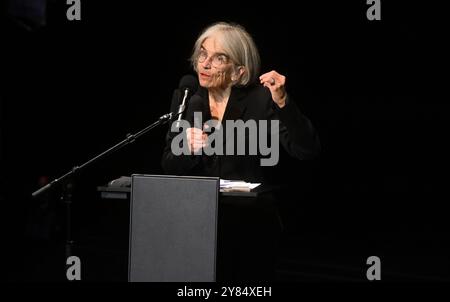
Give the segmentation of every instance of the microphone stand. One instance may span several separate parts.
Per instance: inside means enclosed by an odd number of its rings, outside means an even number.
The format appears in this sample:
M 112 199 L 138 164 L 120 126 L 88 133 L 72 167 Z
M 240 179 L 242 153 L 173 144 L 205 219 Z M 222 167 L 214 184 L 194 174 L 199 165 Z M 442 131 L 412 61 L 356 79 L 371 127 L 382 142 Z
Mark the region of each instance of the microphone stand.
M 60 198 L 66 205 L 66 243 L 65 247 L 66 255 L 66 259 L 72 255 L 72 248 L 74 243 L 72 239 L 71 220 L 71 210 L 73 187 L 73 178 L 75 174 L 100 159 L 116 151 L 133 142 L 138 138 L 152 129 L 158 126 L 166 123 L 181 113 L 173 114 L 174 113 L 169 113 L 160 117 L 157 121 L 136 133 L 134 134 L 127 134 L 125 139 L 105 151 L 101 153 L 79 166 L 75 166 L 68 172 L 60 177 L 55 179 L 46 185 L 32 193 L 32 197 L 35 198 L 39 196 L 48 190 L 52 189 L 59 184 L 63 185 L 63 189 Z

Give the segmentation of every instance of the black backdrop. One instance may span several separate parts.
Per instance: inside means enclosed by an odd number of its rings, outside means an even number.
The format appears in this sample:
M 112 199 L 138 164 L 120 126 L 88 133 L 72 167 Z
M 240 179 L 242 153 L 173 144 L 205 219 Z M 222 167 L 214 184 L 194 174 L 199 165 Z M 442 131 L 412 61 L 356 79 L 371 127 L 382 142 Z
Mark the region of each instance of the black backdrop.
M 6 242 L 11 252 L 9 266 L 12 280 L 64 279 L 64 270 L 55 269 L 63 236 L 64 214 L 54 195 L 45 202 L 30 200 L 29 195 L 46 179 L 53 179 L 124 138 L 127 133 L 140 130 L 168 111 L 172 93 L 182 75 L 192 72 L 188 60 L 193 42 L 201 29 L 212 22 L 223 20 L 240 23 L 253 35 L 261 53 L 263 72 L 275 69 L 288 77 L 288 91 L 318 130 L 324 148 L 320 158 L 311 162 L 296 162 L 283 157 L 275 173 L 290 186 L 279 206 L 286 227 L 284 237 L 285 278 L 289 280 L 309 279 L 364 280 L 367 256 L 375 255 L 381 258 L 386 280 L 433 280 L 449 277 L 449 258 L 448 221 L 445 211 L 446 181 L 444 163 L 448 105 L 443 94 L 445 78 L 438 79 L 438 70 L 444 70 L 442 24 L 438 15 L 439 7 L 382 3 L 382 21 L 367 21 L 365 1 L 307 4 L 273 3 L 169 4 L 164 5 L 101 1 L 82 1 L 82 20 L 69 22 L 66 18 L 64 2 L 48 1 L 46 26 L 26 30 L 13 18 L 4 19 L 3 68 L 1 103 L 1 141 L 2 203 L 8 206 L 5 213 L 8 217 Z M 89 168 L 77 180 L 77 211 L 74 218 L 76 227 L 83 228 L 90 221 L 96 221 L 101 212 L 93 210 L 97 186 L 117 177 L 134 173 L 161 174 L 160 160 L 166 126 L 147 134 L 135 143 Z

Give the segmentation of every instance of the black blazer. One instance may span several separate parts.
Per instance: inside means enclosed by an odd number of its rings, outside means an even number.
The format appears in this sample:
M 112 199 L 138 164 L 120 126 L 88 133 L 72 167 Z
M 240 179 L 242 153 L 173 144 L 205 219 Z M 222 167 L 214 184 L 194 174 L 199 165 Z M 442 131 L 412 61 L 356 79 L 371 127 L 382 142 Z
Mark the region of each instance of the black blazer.
M 273 101 L 269 89 L 259 85 L 243 88 L 233 87 L 222 121 L 222 129 L 226 130 L 226 122 L 240 120 L 244 122 L 255 119 L 257 126 L 260 120 L 279 120 L 279 141 L 283 148 L 292 156 L 301 160 L 314 158 L 320 151 L 320 144 L 318 136 L 309 119 L 302 114 L 294 102 L 288 96 L 286 105 L 281 110 Z M 165 173 L 175 175 L 218 176 L 224 179 L 243 180 L 251 182 L 264 182 L 264 175 L 260 160 L 262 156 L 259 152 L 255 155 L 182 155 L 177 156 L 172 153 L 171 148 L 172 139 L 179 133 L 170 132 L 170 127 L 166 137 L 166 145 L 162 157 L 162 166 Z M 202 99 L 203 123 L 211 119 L 208 95 L 207 90 L 201 87 L 196 93 Z M 172 101 L 171 111 L 176 113 L 181 97 L 180 90 L 175 90 Z M 193 124 L 193 112 L 189 106 L 183 118 Z M 227 143 L 232 137 L 224 131 L 224 151 Z M 249 133 L 246 133 L 245 140 L 248 145 Z M 237 136 L 234 135 L 234 146 L 236 147 Z

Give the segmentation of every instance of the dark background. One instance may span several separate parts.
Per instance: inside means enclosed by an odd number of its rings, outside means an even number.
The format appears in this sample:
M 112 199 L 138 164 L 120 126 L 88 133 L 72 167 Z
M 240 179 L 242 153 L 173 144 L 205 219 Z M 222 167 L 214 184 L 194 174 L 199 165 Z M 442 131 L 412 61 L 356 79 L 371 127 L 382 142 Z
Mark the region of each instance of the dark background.
M 65 277 L 64 258 L 64 209 L 56 191 L 39 200 L 31 200 L 29 195 L 47 181 L 58 177 L 123 139 L 127 133 L 138 131 L 168 112 L 172 93 L 182 75 L 192 72 L 188 60 L 192 46 L 200 30 L 214 21 L 239 22 L 252 34 L 260 50 L 263 73 L 274 69 L 287 76 L 289 92 L 318 130 L 323 147 L 320 159 L 299 163 L 283 156 L 274 174 L 279 181 L 288 184 L 279 207 L 284 226 L 278 276 L 281 281 L 317 280 L 322 281 L 365 281 L 366 259 L 374 254 L 382 259 L 382 280 L 399 281 L 428 281 L 449 280 L 449 221 L 445 205 L 448 201 L 446 158 L 448 99 L 446 91 L 443 23 L 439 13 L 443 8 L 407 3 L 394 5 L 382 0 L 382 21 L 367 21 L 365 1 L 304 3 L 289 4 L 284 1 L 244 3 L 152 4 L 99 1 L 82 1 L 82 21 L 66 21 L 66 1 L 47 1 L 44 20 L 13 13 L 5 3 L 2 15 L 2 67 L 0 115 L 1 197 L 4 221 L 7 279 L 15 281 L 63 281 Z M 83 280 L 122 280 L 126 270 L 126 204 L 101 201 L 96 187 L 122 175 L 136 173 L 161 174 L 160 160 L 166 129 L 165 125 L 149 133 L 133 144 L 88 168 L 77 178 L 74 205 L 74 235 L 83 263 Z

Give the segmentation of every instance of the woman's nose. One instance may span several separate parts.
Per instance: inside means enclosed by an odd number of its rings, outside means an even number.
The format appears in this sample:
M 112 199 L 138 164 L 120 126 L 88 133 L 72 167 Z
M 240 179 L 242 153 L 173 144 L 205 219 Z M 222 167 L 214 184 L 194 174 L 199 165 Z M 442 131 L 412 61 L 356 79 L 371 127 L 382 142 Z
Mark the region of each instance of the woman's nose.
M 211 61 L 209 58 L 207 59 L 202 63 L 201 63 L 203 68 L 206 69 L 210 69 L 211 67 Z

